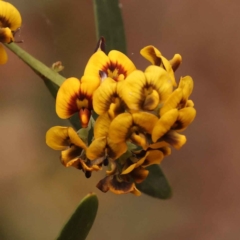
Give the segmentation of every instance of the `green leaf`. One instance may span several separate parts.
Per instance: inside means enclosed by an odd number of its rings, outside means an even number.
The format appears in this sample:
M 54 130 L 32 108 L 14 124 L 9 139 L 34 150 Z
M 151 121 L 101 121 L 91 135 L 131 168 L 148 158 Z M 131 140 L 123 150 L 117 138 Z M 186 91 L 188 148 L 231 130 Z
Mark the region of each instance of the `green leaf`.
M 54 98 L 55 100 L 57 95 L 57 94 L 59 87 L 59 86 L 52 82 L 46 79 L 44 79 L 44 82 L 51 94 Z
M 62 230 L 57 240 L 85 240 L 92 226 L 95 219 L 98 207 L 98 199 L 96 195 L 91 193 L 92 194 L 88 194 L 85 198 L 83 198 L 75 212 L 73 214 L 68 221 Z
M 171 197 L 172 193 L 171 188 L 161 169 L 158 165 L 152 165 L 148 167 L 145 169 L 149 170 L 149 174 L 147 178 L 141 183 L 140 184 L 136 184 L 137 188 L 144 193 L 153 197 L 161 199 L 168 199 Z
M 113 49 L 118 50 L 124 53 L 126 53 L 126 44 L 125 35 L 122 17 L 121 12 L 121 6 L 118 1 L 119 0 L 94 0 L 94 9 L 97 34 L 97 37 L 99 40 L 102 35 L 105 38 L 106 42 L 106 52 L 108 52 Z

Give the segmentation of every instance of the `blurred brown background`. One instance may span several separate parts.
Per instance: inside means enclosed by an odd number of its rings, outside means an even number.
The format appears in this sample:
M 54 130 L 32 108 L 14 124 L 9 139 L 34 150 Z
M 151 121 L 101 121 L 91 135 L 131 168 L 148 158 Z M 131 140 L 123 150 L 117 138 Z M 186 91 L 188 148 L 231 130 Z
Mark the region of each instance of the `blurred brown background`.
M 239 94 L 240 82 L 238 78 L 240 71 L 239 64 L 240 44 L 240 1 L 215 0 L 211 1 L 184 0 L 180 1 L 168 0 L 121 0 L 128 45 L 128 54 L 138 67 L 144 69 L 148 63 L 140 56 L 139 51 L 142 47 L 151 44 L 159 48 L 166 57 L 171 58 L 175 52 L 183 55 L 183 64 L 177 72 L 177 77 L 191 75 L 195 82 L 193 97 L 197 111 L 197 118 L 186 132 L 188 142 L 180 151 L 174 150 L 172 155 L 161 164 L 173 188 L 174 194 L 171 200 L 163 201 L 157 200 L 144 195 L 137 197 L 130 194 L 120 196 L 110 193 L 104 194 L 94 187 L 104 173 L 96 173 L 88 181 L 80 171 L 64 168 L 59 162 L 59 152 L 49 149 L 45 144 L 45 133 L 51 126 L 69 124 L 56 116 L 54 100 L 39 77 L 34 74 L 31 70 L 14 55 L 9 52 L 9 62 L 0 68 L 1 83 L 0 92 L 1 169 L 0 196 L 1 201 L 0 220 L 0 239 L 7 240 L 44 239 L 54 239 L 81 199 L 90 191 L 96 192 L 100 202 L 98 215 L 88 238 L 90 240 L 136 240 L 156 240 L 160 239 L 175 240 L 214 240 L 239 239 L 240 231 L 239 150 Z M 67 77 L 75 76 L 80 78 L 86 63 L 95 48 L 96 41 L 92 1 L 85 0 L 81 1 L 67 0 L 12 0 L 11 2 L 21 11 L 23 22 L 20 35 L 16 39 L 24 39 L 21 47 L 49 66 L 60 59 L 66 68 L 62 74 Z

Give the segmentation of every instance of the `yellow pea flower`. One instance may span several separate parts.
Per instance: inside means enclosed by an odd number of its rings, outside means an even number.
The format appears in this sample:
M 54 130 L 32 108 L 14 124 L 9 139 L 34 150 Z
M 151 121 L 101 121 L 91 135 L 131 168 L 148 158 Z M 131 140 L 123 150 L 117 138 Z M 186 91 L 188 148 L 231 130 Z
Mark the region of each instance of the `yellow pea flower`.
M 0 1 L 0 42 L 3 43 L 10 43 L 14 41 L 14 37 L 13 34 L 21 25 L 22 20 L 19 12 L 13 5 L 9 3 L 4 1 Z M 4 64 L 6 63 L 8 58 L 5 50 L 2 44 L 0 44 L 0 64 Z
M 66 168 L 72 166 L 78 169 L 80 169 L 85 173 L 86 177 L 90 177 L 92 171 L 97 171 L 101 169 L 101 162 L 99 163 L 93 162 L 88 160 L 85 153 L 87 146 L 78 135 L 72 127 L 66 127 L 56 126 L 49 129 L 46 134 L 46 144 L 50 147 L 55 150 L 61 150 L 61 154 L 60 158 L 62 163 Z
M 158 49 L 151 45 L 149 45 L 140 50 L 140 54 L 154 65 L 162 67 L 163 69 L 167 71 L 172 82 L 173 86 L 176 86 L 175 76 L 174 75 L 174 71 L 178 68 L 182 61 L 182 57 L 178 54 L 175 54 L 173 58 L 169 61 L 164 57 L 163 57 L 161 53 Z

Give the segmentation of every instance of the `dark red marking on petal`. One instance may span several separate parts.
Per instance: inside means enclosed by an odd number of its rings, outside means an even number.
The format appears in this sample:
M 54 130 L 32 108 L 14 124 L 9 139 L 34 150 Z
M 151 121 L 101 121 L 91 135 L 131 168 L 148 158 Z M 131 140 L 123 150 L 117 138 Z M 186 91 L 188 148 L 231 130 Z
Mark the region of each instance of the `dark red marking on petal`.
M 110 61 L 111 62 L 103 66 L 104 67 L 100 70 L 106 73 L 108 73 L 108 69 L 109 70 L 112 72 L 114 72 L 114 70 L 117 70 L 118 72 L 118 77 L 121 74 L 125 75 L 124 76 L 125 79 L 127 75 L 127 70 L 119 63 L 118 62 L 114 63 Z M 117 78 L 112 78 L 116 81 L 117 81 Z
M 69 115 L 73 115 L 75 113 L 79 111 L 77 104 L 77 99 L 79 98 L 79 94 L 73 94 L 75 95 L 71 96 L 70 100 L 69 100 L 67 108 L 67 112 Z

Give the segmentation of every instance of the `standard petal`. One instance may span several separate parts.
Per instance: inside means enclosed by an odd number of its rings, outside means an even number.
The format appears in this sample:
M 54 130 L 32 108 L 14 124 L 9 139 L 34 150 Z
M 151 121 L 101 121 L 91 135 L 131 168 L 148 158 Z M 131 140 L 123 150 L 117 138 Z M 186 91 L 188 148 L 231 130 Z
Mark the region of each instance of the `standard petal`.
M 21 26 L 21 22 L 22 22 L 21 16 L 19 12 L 13 5 L 9 3 L 4 1 L 0 1 L 0 11 L 1 9 L 0 16 L 0 22 L 1 27 L 8 27 L 13 31 L 14 31 Z
M 152 140 L 154 143 L 159 139 L 166 133 L 167 133 L 176 121 L 178 116 L 178 111 L 177 109 L 173 109 L 169 111 L 160 118 L 154 127 L 153 131 L 152 132 Z
M 57 115 L 61 118 L 65 119 L 68 118 L 74 114 L 74 113 L 79 111 L 78 102 L 80 98 L 80 81 L 76 78 L 70 78 L 64 81 L 64 82 L 59 89 L 56 99 L 56 109 Z
M 118 81 L 121 80 L 125 79 L 126 77 L 127 76 L 136 69 L 135 65 L 133 63 L 126 55 L 121 52 L 116 50 L 113 50 L 109 52 L 108 56 L 111 62 L 111 68 L 115 70 L 118 76 L 116 80 Z
M 146 80 L 145 76 L 143 72 L 139 70 L 137 70 L 133 72 L 127 77 L 119 90 L 120 97 L 122 98 L 130 110 L 134 111 L 138 111 L 142 106 L 146 97 L 143 90 L 144 90 L 144 86 L 146 85 Z
M 104 71 L 104 73 L 110 64 L 110 61 L 107 55 L 102 51 L 97 51 L 91 56 L 85 68 L 84 72 L 84 76 L 92 76 L 99 77 L 99 81 L 100 79 L 99 71 Z
M 56 126 L 49 129 L 46 134 L 46 144 L 51 148 L 55 150 L 63 150 L 67 148 L 70 144 L 68 133 L 68 127 L 67 127 Z
M 169 80 L 169 76 L 164 69 L 161 68 L 156 66 L 150 66 L 145 70 L 145 74 L 148 87 L 149 85 L 151 86 L 157 91 L 159 95 L 159 99 L 160 103 L 165 100 L 166 100 L 168 96 L 172 93 L 173 85 L 170 79 Z
M 98 89 L 94 92 L 93 99 L 93 107 L 96 113 L 100 115 L 103 114 L 109 110 L 110 106 L 113 102 L 112 100 L 114 96 L 115 95 L 116 95 L 117 84 L 113 79 L 109 78 L 108 78 L 106 79 L 105 79 Z
M 80 92 L 81 90 L 81 95 L 85 96 L 85 98 L 92 99 L 93 94 L 95 91 L 99 86 L 101 82 L 98 76 L 92 76 L 88 75 L 90 76 L 82 76 L 81 81 L 80 80 L 81 84 Z

